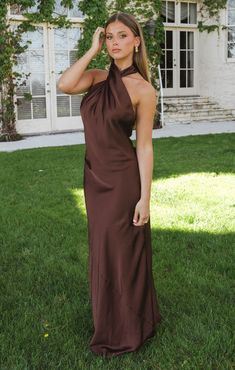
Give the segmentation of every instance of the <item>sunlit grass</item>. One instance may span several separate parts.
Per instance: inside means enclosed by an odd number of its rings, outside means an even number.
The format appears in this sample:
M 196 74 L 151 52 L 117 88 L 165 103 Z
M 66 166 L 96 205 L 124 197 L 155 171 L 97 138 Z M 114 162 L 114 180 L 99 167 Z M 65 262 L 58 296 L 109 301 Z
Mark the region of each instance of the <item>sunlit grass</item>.
M 83 189 L 68 189 L 69 193 L 70 192 L 74 199 L 76 206 L 84 217 L 86 217 L 86 211 L 85 206 L 84 193 Z
M 213 233 L 218 233 L 231 232 L 235 230 L 235 176 L 232 174 L 217 174 L 212 172 L 210 173 L 191 173 L 187 174 L 165 179 L 154 180 L 152 185 L 151 212 L 153 223 L 159 229 L 167 229 L 187 231 L 205 231 Z

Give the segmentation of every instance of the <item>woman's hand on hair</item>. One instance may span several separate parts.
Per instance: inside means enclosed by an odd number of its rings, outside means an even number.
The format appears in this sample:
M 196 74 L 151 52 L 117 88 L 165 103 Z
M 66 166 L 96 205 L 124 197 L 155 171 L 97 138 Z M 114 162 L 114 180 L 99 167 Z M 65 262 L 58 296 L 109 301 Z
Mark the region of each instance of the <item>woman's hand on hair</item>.
M 105 35 L 104 28 L 102 27 L 97 27 L 93 35 L 92 41 L 92 45 L 91 48 L 96 54 L 101 51 L 104 41 Z

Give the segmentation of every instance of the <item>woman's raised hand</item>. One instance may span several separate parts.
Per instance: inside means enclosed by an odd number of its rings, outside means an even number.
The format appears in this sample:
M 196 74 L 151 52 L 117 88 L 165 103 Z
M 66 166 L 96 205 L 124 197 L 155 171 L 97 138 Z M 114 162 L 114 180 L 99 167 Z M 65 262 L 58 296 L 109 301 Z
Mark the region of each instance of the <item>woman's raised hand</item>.
M 104 31 L 105 31 L 103 27 L 97 27 L 93 35 L 92 42 L 92 44 L 91 49 L 96 53 L 100 52 L 103 45 L 104 39 L 105 39 L 105 35 Z

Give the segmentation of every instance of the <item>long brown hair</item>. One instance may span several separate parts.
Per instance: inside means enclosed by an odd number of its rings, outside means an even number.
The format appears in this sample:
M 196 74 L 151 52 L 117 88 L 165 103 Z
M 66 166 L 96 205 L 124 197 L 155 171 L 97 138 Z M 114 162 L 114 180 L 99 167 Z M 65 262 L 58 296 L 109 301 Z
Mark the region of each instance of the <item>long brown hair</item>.
M 140 44 L 138 47 L 138 52 L 134 51 L 133 56 L 133 63 L 138 69 L 143 78 L 149 82 L 150 82 L 150 74 L 148 66 L 148 58 L 145 44 L 142 30 L 140 25 L 133 15 L 127 13 L 121 12 L 117 12 L 112 15 L 107 21 L 104 27 L 106 32 L 106 30 L 107 26 L 111 23 L 116 21 L 117 20 L 121 22 L 127 26 L 133 33 L 135 36 L 139 36 L 140 38 Z M 109 55 L 109 56 L 112 62 L 113 58 Z

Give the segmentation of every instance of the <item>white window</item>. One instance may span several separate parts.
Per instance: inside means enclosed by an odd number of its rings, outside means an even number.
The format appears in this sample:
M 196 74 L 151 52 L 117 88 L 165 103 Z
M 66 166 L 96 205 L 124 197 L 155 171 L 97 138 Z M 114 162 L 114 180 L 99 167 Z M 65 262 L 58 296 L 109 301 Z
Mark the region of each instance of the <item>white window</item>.
M 171 1 L 162 1 L 162 8 L 161 13 L 163 20 L 163 22 L 170 23 L 175 23 L 175 2 Z
M 235 0 L 229 0 L 228 3 L 228 46 L 227 50 L 228 50 L 227 54 L 228 58 L 235 58 Z
M 196 3 L 182 2 L 179 4 L 181 5 L 180 18 L 180 23 L 183 24 L 196 24 L 197 22 L 197 5 Z

